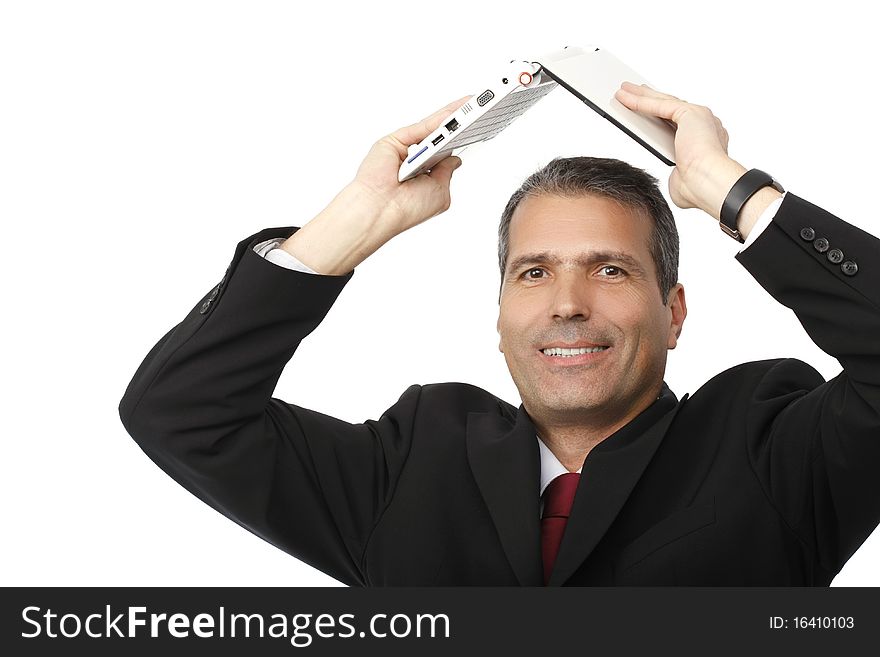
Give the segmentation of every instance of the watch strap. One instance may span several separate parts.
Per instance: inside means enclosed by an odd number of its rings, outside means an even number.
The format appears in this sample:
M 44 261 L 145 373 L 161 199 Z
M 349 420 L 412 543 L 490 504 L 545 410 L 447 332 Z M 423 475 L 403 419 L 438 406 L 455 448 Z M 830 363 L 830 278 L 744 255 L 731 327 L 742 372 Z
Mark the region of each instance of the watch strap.
M 757 169 L 751 169 L 742 175 L 732 187 L 722 205 L 719 225 L 722 231 L 726 234 L 742 243 L 745 241 L 737 227 L 738 216 L 746 203 L 756 192 L 767 186 L 771 186 L 780 192 L 785 192 L 784 188 L 767 173 Z

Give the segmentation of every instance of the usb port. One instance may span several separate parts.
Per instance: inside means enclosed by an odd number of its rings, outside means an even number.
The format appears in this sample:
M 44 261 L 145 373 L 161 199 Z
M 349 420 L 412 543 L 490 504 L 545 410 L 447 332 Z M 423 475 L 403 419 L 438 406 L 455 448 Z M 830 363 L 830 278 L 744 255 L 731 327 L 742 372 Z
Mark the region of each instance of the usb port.
M 452 119 L 451 121 L 446 124 L 445 123 L 445 128 L 451 133 L 458 129 L 459 125 L 458 121 L 456 119 Z
M 440 134 L 432 140 L 432 144 L 435 146 L 437 145 L 445 139 L 444 135 Z

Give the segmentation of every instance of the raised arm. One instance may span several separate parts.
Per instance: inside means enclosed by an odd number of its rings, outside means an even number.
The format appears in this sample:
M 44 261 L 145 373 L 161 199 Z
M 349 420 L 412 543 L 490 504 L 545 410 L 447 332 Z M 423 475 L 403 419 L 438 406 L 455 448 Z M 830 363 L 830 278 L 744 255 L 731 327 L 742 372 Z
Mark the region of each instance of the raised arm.
M 827 382 L 808 364 L 792 359 L 773 361 L 760 379 L 729 393 L 750 409 L 744 433 L 753 468 L 769 498 L 821 567 L 834 575 L 880 522 L 880 267 L 880 240 L 788 191 L 772 221 L 750 245 L 735 257 L 775 299 L 792 310 L 815 344 L 839 361 L 844 371 Z M 617 96 L 629 108 L 676 122 L 676 167 L 669 180 L 670 195 L 679 207 L 698 207 L 717 220 L 726 194 L 746 169 L 727 156 L 728 133 L 711 111 L 649 88 L 625 83 Z M 760 213 L 781 194 L 772 188 L 765 188 L 750 199 L 739 216 L 738 230 L 747 237 Z M 761 331 L 749 316 L 739 315 L 743 330 Z
M 412 385 L 379 419 L 353 424 L 272 398 L 279 376 L 300 343 L 321 322 L 358 264 L 396 234 L 448 209 L 451 172 L 461 163 L 457 158 L 446 158 L 429 173 L 399 184 L 396 173 L 410 140 L 417 141 L 431 132 L 462 101 L 457 101 L 418 123 L 386 136 L 374 145 L 352 182 L 306 227 L 267 229 L 240 242 L 225 276 L 149 352 L 132 379 L 118 408 L 123 424 L 144 452 L 178 483 L 217 510 L 270 543 L 349 585 L 365 584 L 363 553 L 371 532 L 389 497 L 409 452 L 409 433 L 421 389 Z M 272 237 L 288 238 L 283 246 L 323 276 L 278 267 L 253 251 L 255 245 Z

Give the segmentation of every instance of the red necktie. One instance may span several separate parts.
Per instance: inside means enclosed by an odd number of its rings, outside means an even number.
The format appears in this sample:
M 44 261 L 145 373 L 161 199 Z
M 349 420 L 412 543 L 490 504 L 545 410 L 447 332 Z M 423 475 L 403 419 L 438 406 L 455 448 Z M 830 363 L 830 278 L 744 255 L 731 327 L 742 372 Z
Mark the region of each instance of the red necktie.
M 578 485 L 580 474 L 570 472 L 558 476 L 550 482 L 543 494 L 544 506 L 541 523 L 541 531 L 542 551 L 544 571 L 544 584 L 547 585 L 553 568 Z

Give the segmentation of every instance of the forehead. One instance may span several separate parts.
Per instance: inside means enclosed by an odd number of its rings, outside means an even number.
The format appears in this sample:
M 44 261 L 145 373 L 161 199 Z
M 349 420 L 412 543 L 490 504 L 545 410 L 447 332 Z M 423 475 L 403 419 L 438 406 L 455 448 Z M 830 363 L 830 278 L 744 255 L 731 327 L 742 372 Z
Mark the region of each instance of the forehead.
M 539 195 L 526 197 L 520 203 L 511 218 L 509 240 L 509 260 L 526 251 L 556 251 L 560 253 L 575 253 L 587 250 L 618 250 L 627 252 L 640 261 L 651 258 L 649 247 L 653 222 L 642 212 L 625 206 L 611 199 L 592 195 L 584 195 L 570 198 L 550 195 Z

